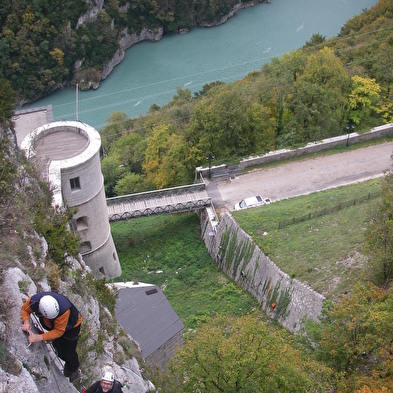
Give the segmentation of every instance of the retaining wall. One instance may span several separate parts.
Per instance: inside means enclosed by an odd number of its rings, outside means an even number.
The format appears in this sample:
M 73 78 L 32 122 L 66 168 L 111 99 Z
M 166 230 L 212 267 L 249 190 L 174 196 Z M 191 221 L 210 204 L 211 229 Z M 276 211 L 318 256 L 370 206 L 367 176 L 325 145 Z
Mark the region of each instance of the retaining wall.
M 253 241 L 251 237 L 240 228 L 230 214 L 226 213 L 219 223 L 213 220 L 208 207 L 200 216 L 202 227 L 202 237 L 212 258 L 223 271 L 235 282 L 255 297 L 270 317 L 277 319 L 280 324 L 292 333 L 300 328 L 302 318 L 306 317 L 316 320 L 322 310 L 323 296 L 280 270 L 269 257 L 265 255 Z
M 288 149 L 284 149 L 270 152 L 262 156 L 250 157 L 239 162 L 239 169 L 242 170 L 250 166 L 254 166 L 299 156 L 306 154 L 314 153 L 348 143 L 349 144 L 353 144 L 374 139 L 381 138 L 385 136 L 393 134 L 393 123 L 373 128 L 366 133 L 360 135 L 356 132 L 327 139 L 316 142 L 310 142 L 307 146 L 294 150 Z

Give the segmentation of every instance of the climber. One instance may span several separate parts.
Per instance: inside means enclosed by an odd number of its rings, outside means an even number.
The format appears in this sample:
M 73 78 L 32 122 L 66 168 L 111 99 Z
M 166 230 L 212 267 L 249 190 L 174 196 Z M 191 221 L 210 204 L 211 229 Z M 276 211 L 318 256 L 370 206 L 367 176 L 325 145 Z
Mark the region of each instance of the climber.
M 21 329 L 29 334 L 28 339 L 29 343 L 45 341 L 52 341 L 53 345 L 57 351 L 57 356 L 65 362 L 63 373 L 72 382 L 76 381 L 80 376 L 79 365 L 79 359 L 76 350 L 77 343 L 80 333 L 82 318 L 76 307 L 70 302 L 68 298 L 60 294 L 52 292 L 41 292 L 29 297 L 22 306 L 21 311 L 22 326 Z M 30 313 L 35 313 L 42 325 L 47 331 L 40 334 L 34 334 L 31 329 L 30 318 Z
M 122 384 L 118 381 L 115 380 L 114 375 L 111 371 L 106 371 L 102 376 L 101 380 L 96 382 L 92 385 L 86 390 L 86 393 L 122 393 Z

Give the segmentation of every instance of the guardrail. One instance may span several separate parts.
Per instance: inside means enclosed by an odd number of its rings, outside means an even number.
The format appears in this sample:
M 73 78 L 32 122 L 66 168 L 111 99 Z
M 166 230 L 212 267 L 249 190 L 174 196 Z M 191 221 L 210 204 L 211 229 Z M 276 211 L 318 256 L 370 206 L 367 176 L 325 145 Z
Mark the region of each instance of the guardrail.
M 128 220 L 134 218 L 145 217 L 158 214 L 169 213 L 176 213 L 195 210 L 200 209 L 211 206 L 211 201 L 210 197 L 205 199 L 200 199 L 183 203 L 182 202 L 175 204 L 164 205 L 160 206 L 156 206 L 152 208 L 147 208 L 128 211 L 121 213 L 116 213 L 109 215 L 109 221 L 112 222 L 123 220 Z
M 188 192 L 192 192 L 203 191 L 206 187 L 204 183 L 198 183 L 194 184 L 169 188 L 138 193 L 115 197 L 105 199 L 108 206 L 115 204 L 131 202 L 137 201 L 141 200 L 154 199 L 170 195 L 175 195 L 184 194 Z

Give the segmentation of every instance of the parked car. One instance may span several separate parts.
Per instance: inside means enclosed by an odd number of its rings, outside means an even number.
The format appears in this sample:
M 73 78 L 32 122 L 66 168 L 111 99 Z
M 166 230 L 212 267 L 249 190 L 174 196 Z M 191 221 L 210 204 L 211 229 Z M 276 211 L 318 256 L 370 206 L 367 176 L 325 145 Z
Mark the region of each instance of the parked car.
M 265 204 L 268 204 L 272 201 L 268 198 L 265 198 L 265 199 L 258 195 L 252 197 L 246 198 L 235 204 L 234 209 L 236 210 L 240 210 L 252 207 L 261 206 Z

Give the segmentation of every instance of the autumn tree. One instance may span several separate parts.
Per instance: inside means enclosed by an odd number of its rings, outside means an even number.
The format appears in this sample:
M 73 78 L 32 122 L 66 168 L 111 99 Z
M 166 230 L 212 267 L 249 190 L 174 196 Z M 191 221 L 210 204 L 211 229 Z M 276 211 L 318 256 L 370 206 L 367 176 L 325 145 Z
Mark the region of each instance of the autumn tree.
M 311 391 L 320 392 L 329 387 L 328 381 L 330 373 L 329 369 L 302 357 L 301 353 L 292 347 L 290 335 L 284 330 L 277 328 L 272 329 L 255 317 L 250 315 L 239 318 L 219 316 L 210 320 L 198 329 L 197 333 L 187 340 L 169 364 L 168 380 L 172 382 L 169 392 L 223 392 L 227 393 L 238 392 L 307 392 Z
M 352 87 L 351 92 L 349 95 L 350 119 L 357 125 L 361 125 L 372 113 L 377 111 L 377 104 L 381 90 L 380 86 L 376 83 L 375 79 L 366 78 L 359 76 L 352 76 Z
M 175 133 L 173 127 L 169 125 L 161 125 L 153 128 L 153 134 L 147 138 L 147 145 L 143 167 L 146 175 L 146 180 L 158 189 L 183 184 L 187 184 L 193 180 L 187 166 L 188 158 L 188 149 L 182 135 Z M 192 169 L 194 170 L 195 166 Z
M 358 284 L 354 286 L 351 295 L 342 298 L 338 304 L 329 303 L 319 318 L 320 322 L 306 321 L 306 335 L 300 335 L 304 340 L 306 336 L 308 343 L 308 351 L 313 354 L 317 360 L 322 361 L 335 370 L 336 382 L 340 387 L 339 392 L 351 393 L 365 385 L 378 389 L 385 387 L 392 389 L 393 385 L 393 331 L 391 327 L 391 314 L 393 310 L 393 301 L 392 292 L 380 288 L 371 283 L 365 284 Z

